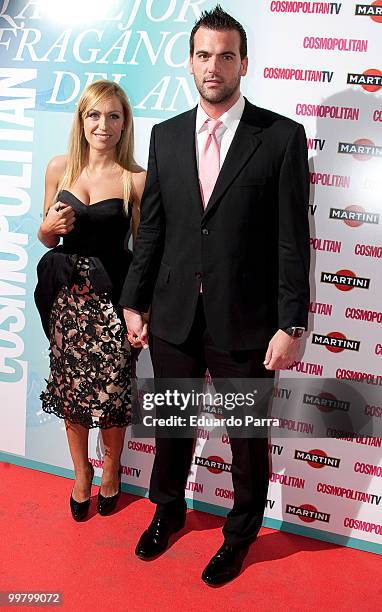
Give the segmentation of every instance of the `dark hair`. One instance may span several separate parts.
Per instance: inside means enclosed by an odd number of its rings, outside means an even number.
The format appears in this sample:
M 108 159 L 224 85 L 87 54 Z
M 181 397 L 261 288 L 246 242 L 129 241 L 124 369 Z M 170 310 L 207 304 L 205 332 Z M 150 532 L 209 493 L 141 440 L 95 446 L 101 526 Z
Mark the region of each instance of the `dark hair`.
M 191 56 L 194 52 L 194 38 L 195 34 L 200 27 L 203 27 L 211 30 L 222 31 L 236 30 L 240 35 L 240 53 L 241 59 L 247 56 L 247 38 L 246 33 L 242 25 L 230 15 L 223 10 L 221 6 L 218 4 L 210 11 L 203 11 L 199 19 L 195 24 L 191 32 L 189 42 Z

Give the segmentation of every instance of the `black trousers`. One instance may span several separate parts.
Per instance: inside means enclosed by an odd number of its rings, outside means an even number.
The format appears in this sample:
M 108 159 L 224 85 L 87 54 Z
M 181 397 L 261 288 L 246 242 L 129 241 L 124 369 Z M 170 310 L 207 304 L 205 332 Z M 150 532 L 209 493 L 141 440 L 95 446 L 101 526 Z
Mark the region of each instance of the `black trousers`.
M 214 378 L 273 378 L 274 373 L 266 370 L 262 364 L 265 356 L 265 350 L 238 351 L 228 352 L 214 346 L 206 328 L 202 297 L 200 296 L 194 322 L 188 338 L 182 345 L 174 345 L 154 336 L 151 340 L 151 354 L 155 378 L 203 378 L 207 367 L 214 383 Z M 234 438 L 230 437 L 232 456 L 232 477 L 234 493 L 234 505 L 227 517 L 223 530 L 224 537 L 228 544 L 234 546 L 247 545 L 255 539 L 261 526 L 266 503 L 269 477 L 268 438 Z M 176 516 L 185 511 L 184 492 L 191 463 L 194 443 L 193 438 L 170 438 L 156 437 L 156 452 L 150 484 L 149 499 L 157 505 L 156 516 L 166 515 Z

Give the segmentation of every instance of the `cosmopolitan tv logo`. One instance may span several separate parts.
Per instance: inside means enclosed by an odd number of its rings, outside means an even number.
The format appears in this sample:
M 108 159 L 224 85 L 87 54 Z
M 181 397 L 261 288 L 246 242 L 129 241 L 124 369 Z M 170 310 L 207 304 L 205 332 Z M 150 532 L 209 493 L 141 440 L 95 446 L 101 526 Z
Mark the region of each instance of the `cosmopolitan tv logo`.
M 313 333 L 312 336 L 312 344 L 323 346 L 331 352 L 335 353 L 339 353 L 345 350 L 349 350 L 358 352 L 360 347 L 360 341 L 349 339 L 342 333 L 337 331 L 333 331 L 326 335 Z
M 350 227 L 358 227 L 365 223 L 379 225 L 380 216 L 378 213 L 372 212 L 367 212 L 363 207 L 356 205 L 350 205 L 343 209 L 341 208 L 330 208 L 329 217 L 331 219 L 335 219 L 344 221 L 344 223 Z
M 287 503 L 286 508 L 286 513 L 294 515 L 298 517 L 302 521 L 307 523 L 311 523 L 317 520 L 322 522 L 329 523 L 330 521 L 330 514 L 319 511 L 315 506 L 308 504 L 304 504 L 300 506 L 295 506 Z
M 360 308 L 347 307 L 345 310 L 345 317 L 351 319 L 364 321 L 381 324 L 382 322 L 382 312 Z
M 309 213 L 312 216 L 314 216 L 317 210 L 317 205 L 315 204 L 310 204 L 308 205 Z
M 303 403 L 306 405 L 313 406 L 317 408 L 322 412 L 326 413 L 331 412 L 335 410 L 340 410 L 345 412 L 349 411 L 351 405 L 349 401 L 341 400 L 337 399 L 335 395 L 331 393 L 327 392 L 322 392 L 317 395 L 312 394 L 308 393 L 304 393 L 303 398 Z
M 347 84 L 354 85 L 359 85 L 366 91 L 371 92 L 375 92 L 382 88 L 382 72 L 377 69 L 369 69 L 362 73 L 348 73 L 347 78 Z
M 359 243 L 355 245 L 354 251 L 355 255 L 365 256 L 375 258 L 382 258 L 382 246 L 377 245 L 359 244 Z
M 355 160 L 361 161 L 365 161 L 369 160 L 373 157 L 382 157 L 382 146 L 375 145 L 372 140 L 366 139 L 358 139 L 353 143 L 339 142 L 338 147 L 338 153 L 343 154 L 349 154 L 353 156 Z
M 341 249 L 342 243 L 341 241 L 325 239 L 320 238 L 316 237 L 310 237 L 310 245 L 314 250 L 325 251 L 336 253 L 340 253 Z
M 309 178 L 310 184 L 324 186 L 349 189 L 350 185 L 350 175 L 340 175 L 328 173 L 316 172 L 309 172 Z
M 3 129 L 0 147 L 0 158 L 5 164 L 4 170 L 6 175 L 0 176 L 0 222 L 1 232 L 0 265 L 1 301 L 0 330 L 1 343 L 0 360 L 0 383 L 13 385 L 9 392 L 16 407 L 25 405 L 27 382 L 27 364 L 24 353 L 24 337 L 26 325 L 25 307 L 26 303 L 28 272 L 28 233 L 22 232 L 24 215 L 28 215 L 31 205 L 31 197 L 30 193 L 33 167 L 32 158 L 32 144 L 34 137 L 34 120 L 30 115 L 36 105 L 36 88 L 37 70 L 31 69 L 1 68 L 0 73 L 1 120 Z M 8 391 L 2 386 L 2 392 L 7 396 Z M 11 151 L 8 142 L 15 143 Z
M 263 73 L 264 78 L 280 80 L 291 80 L 313 82 L 331 83 L 334 74 L 332 71 L 307 69 L 301 68 L 269 67 L 265 67 Z
M 303 40 L 303 48 L 306 48 L 318 50 L 328 50 L 350 52 L 367 52 L 368 46 L 368 40 L 362 39 L 333 38 L 313 36 L 306 36 Z
M 350 270 L 344 269 L 340 269 L 336 273 L 326 272 L 321 272 L 321 282 L 324 283 L 334 284 L 337 289 L 343 291 L 349 291 L 355 288 L 369 289 L 370 282 L 370 278 L 357 277 L 355 273 Z
M 307 145 L 308 149 L 322 151 L 324 148 L 326 140 L 325 139 L 311 138 L 307 138 Z
M 333 105 L 299 103 L 296 104 L 296 115 L 309 116 L 339 120 L 347 120 L 358 121 L 360 113 L 360 109 L 356 107 L 337 106 Z
M 356 4 L 355 9 L 355 16 L 368 16 L 374 21 L 378 23 L 382 23 L 382 0 L 377 0 L 369 4 Z
M 333 305 L 332 304 L 316 302 L 310 302 L 309 311 L 313 314 L 318 314 L 326 316 L 331 316 L 332 314 Z
M 205 467 L 209 470 L 208 471 L 214 474 L 219 474 L 223 472 L 231 472 L 232 466 L 231 464 L 225 462 L 224 459 L 218 456 L 210 456 L 206 458 L 201 456 L 195 456 L 195 465 Z
M 311 467 L 316 469 L 327 467 L 339 468 L 341 459 L 334 457 L 328 456 L 326 452 L 320 449 L 313 449 L 309 451 L 304 451 L 296 449 L 294 457 L 295 460 L 305 461 Z
M 270 4 L 270 12 L 291 13 L 314 14 L 337 15 L 341 12 L 342 3 L 334 2 L 299 1 L 272 1 Z

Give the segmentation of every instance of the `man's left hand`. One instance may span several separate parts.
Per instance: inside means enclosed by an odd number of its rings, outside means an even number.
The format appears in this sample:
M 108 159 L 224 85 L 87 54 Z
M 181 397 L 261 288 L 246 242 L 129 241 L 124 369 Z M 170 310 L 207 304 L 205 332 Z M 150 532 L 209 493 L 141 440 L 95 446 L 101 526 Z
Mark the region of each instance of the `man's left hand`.
M 264 365 L 267 370 L 279 370 L 288 368 L 296 359 L 299 351 L 301 342 L 301 338 L 294 338 L 290 336 L 285 332 L 283 330 L 279 329 L 272 338 L 269 343 L 264 362 Z

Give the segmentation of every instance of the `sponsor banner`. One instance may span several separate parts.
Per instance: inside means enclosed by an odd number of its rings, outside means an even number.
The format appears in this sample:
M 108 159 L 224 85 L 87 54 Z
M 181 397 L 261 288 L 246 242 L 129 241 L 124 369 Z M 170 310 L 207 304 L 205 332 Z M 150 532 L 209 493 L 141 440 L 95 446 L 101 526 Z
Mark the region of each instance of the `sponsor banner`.
M 300 357 L 277 380 L 270 396 L 271 416 L 280 420 L 269 441 L 271 473 L 265 516 L 311 529 L 313 536 L 321 530 L 375 544 L 381 542 L 380 507 L 381 463 L 382 311 L 380 301 L 381 219 L 382 101 L 382 67 L 378 45 L 382 25 L 382 0 L 360 2 L 269 0 L 262 3 L 225 1 L 224 8 L 242 22 L 248 33 L 250 68 L 242 89 L 249 101 L 292 118 L 305 126 L 310 164 L 310 201 L 309 208 L 312 285 L 308 330 Z M 42 213 L 44 169 L 52 156 L 65 153 L 73 112 L 83 87 L 100 78 L 118 81 L 129 95 L 135 119 L 136 157 L 146 167 L 151 126 L 195 106 L 198 95 L 187 69 L 189 33 L 200 12 L 217 4 L 212 0 L 173 0 L 163 3 L 141 0 L 106 2 L 93 11 L 88 1 L 79 2 L 75 14 L 67 2 L 0 1 L 0 243 L 0 404 L 3 418 L 0 433 L 0 450 L 48 465 L 71 468 L 63 422 L 42 412 L 39 397 L 48 373 L 48 349 L 33 302 L 36 264 L 45 250 L 35 239 Z M 195 450 L 186 486 L 186 496 L 219 509 L 232 508 L 233 498 L 229 425 L 221 403 L 205 403 L 201 420 L 194 424 Z M 129 426 L 122 456 L 122 480 L 139 492 L 147 489 L 156 448 L 153 434 L 137 437 Z M 102 441 L 99 431 L 90 432 L 89 456 L 100 476 L 103 460 Z M 153 376 L 147 351 L 138 361 L 138 374 L 142 380 Z M 137 403 L 142 415 L 143 394 Z

